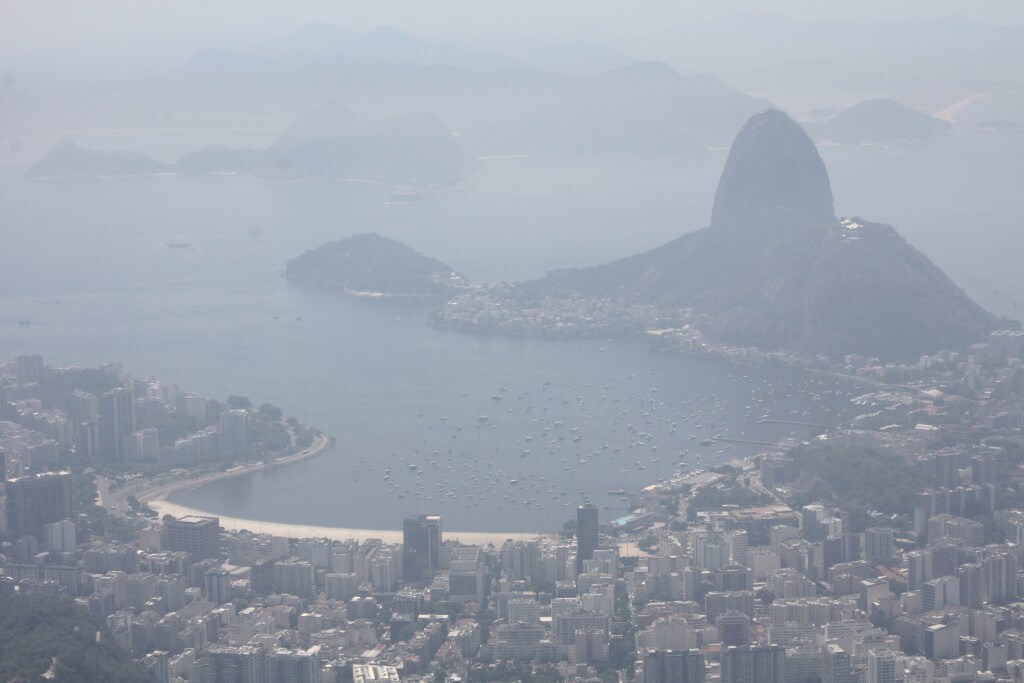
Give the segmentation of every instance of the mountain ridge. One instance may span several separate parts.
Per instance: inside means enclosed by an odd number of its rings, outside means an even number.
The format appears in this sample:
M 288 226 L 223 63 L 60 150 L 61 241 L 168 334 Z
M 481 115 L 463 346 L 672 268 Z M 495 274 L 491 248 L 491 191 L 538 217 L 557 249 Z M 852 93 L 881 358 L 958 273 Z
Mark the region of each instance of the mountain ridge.
M 823 162 L 804 131 L 783 113 L 768 111 L 753 116 L 737 135 L 722 177 L 710 226 L 681 236 L 660 247 L 607 264 L 552 272 L 547 277 L 514 286 L 513 297 L 523 303 L 535 303 L 547 297 L 604 299 L 620 304 L 692 309 L 697 326 L 707 339 L 726 344 L 834 356 L 855 353 L 891 360 L 907 360 L 943 348 L 964 348 L 995 328 L 997 319 L 974 302 L 923 254 L 904 240 L 891 226 L 857 219 L 840 221 L 833 215 L 831 188 Z
M 846 144 L 873 144 L 889 142 L 929 142 L 950 132 L 953 128 L 948 122 L 909 108 L 888 98 L 863 101 L 835 114 L 828 119 L 808 125 L 808 130 L 816 140 Z
M 435 187 L 455 184 L 471 173 L 476 163 L 437 118 L 426 114 L 410 114 L 383 119 L 362 119 L 333 99 L 312 109 L 294 123 L 268 147 L 260 149 L 239 149 L 216 145 L 207 145 L 187 153 L 172 163 L 163 163 L 136 152 L 83 149 L 68 138 L 63 139 L 25 173 L 29 178 L 151 175 L 158 173 L 245 173 L 268 180 L 323 179 L 355 179 L 423 187 Z

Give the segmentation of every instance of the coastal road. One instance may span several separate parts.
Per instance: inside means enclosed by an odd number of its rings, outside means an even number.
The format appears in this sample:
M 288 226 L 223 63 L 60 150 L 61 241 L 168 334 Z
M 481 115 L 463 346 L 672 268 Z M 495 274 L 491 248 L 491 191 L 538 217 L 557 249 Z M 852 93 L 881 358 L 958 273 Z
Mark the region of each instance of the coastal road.
M 267 461 L 249 463 L 233 467 L 225 471 L 214 472 L 194 477 L 177 478 L 173 475 L 162 475 L 152 478 L 139 477 L 129 480 L 122 487 L 112 488 L 113 480 L 101 475 L 95 475 L 99 494 L 99 504 L 114 513 L 123 514 L 129 509 L 127 501 L 129 496 L 134 496 L 141 502 L 163 498 L 181 489 L 197 487 L 216 481 L 276 467 L 292 464 L 321 455 L 331 447 L 333 440 L 324 434 L 318 433 L 309 447 L 297 453 Z

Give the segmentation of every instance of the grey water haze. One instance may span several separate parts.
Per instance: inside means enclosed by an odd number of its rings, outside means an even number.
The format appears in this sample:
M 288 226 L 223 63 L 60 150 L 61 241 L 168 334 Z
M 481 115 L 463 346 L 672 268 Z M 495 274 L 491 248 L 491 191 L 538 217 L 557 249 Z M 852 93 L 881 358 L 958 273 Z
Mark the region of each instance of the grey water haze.
M 178 494 L 175 500 L 224 515 L 312 524 L 388 529 L 401 513 L 428 507 L 444 512 L 449 528 L 465 530 L 554 530 L 584 496 L 612 507 L 621 504 L 608 490 L 638 488 L 667 473 L 681 449 L 715 463 L 725 457 L 688 439 L 722 433 L 773 442 L 793 430 L 756 424 L 760 414 L 746 414 L 751 381 L 717 364 L 653 355 L 642 343 L 566 342 L 469 337 L 430 329 L 422 312 L 380 308 L 287 283 L 282 276 L 286 260 L 324 242 L 371 228 L 442 257 L 478 281 L 536 278 L 549 268 L 600 263 L 707 223 L 715 170 L 543 162 L 529 158 L 485 161 L 467 188 L 405 205 L 387 205 L 387 189 L 355 184 L 274 185 L 239 176 L 32 181 L 8 176 L 13 191 L 0 198 L 7 225 L 0 346 L 5 357 L 37 351 L 53 362 L 92 365 L 116 359 L 136 374 L 150 374 L 212 396 L 240 393 L 271 402 L 339 439 L 332 453 L 309 462 Z M 988 205 L 970 240 L 963 241 L 964 207 L 949 207 L 962 194 L 938 191 L 908 171 L 929 166 L 943 149 L 909 150 L 870 175 L 867 169 L 883 150 L 823 148 L 841 208 L 851 187 L 892 221 L 993 310 L 1013 315 L 1018 272 L 1012 250 L 993 251 L 990 245 L 1012 239 L 1014 197 Z M 445 497 L 458 486 L 526 478 L 529 471 L 565 492 L 557 508 L 522 504 L 490 510 Z M 623 424 L 635 420 L 651 387 L 659 388 L 660 420 L 677 411 L 714 411 L 716 427 L 665 429 L 647 447 L 629 449 Z M 802 421 L 832 420 L 847 408 L 845 399 L 822 399 L 796 380 L 791 389 L 776 388 L 775 416 L 796 410 Z M 551 457 L 543 451 L 540 417 L 580 428 L 583 438 Z M 380 505 L 382 474 L 389 466 L 403 496 Z M 991 145 L 985 163 L 1016 164 L 1015 150 Z M 430 489 L 417 498 L 407 463 L 415 458 Z M 921 198 L 909 209 L 904 196 L 885 196 L 896 181 Z M 966 171 L 931 177 L 935 183 L 960 183 Z M 606 444 L 624 449 L 617 457 L 589 455 Z M 946 141 L 945 154 L 959 154 L 965 141 Z M 487 414 L 498 429 L 479 428 L 478 416 Z M 189 241 L 193 249 L 167 249 L 171 240 Z M 491 398 L 502 386 L 509 390 L 500 404 Z M 755 449 L 736 447 L 730 458 Z M 645 470 L 633 464 L 642 452 Z M 522 500 L 540 495 L 531 487 Z
M 0 682 L 79 683 L 815 683 L 1024 680 L 1024 267 L 1024 5 L 1018 0 L 821 1 L 535 0 L 177 0 L 0 0 Z
M 481 227 L 464 214 L 455 225 L 440 216 L 459 216 L 468 199 L 454 194 L 408 206 L 384 206 L 385 193 L 360 186 L 271 186 L 229 175 L 211 180 L 174 177 L 25 183 L 9 214 L 37 217 L 33 229 L 12 234 L 11 288 L 4 287 L 3 351 L 10 356 L 34 350 L 54 362 L 96 365 L 115 358 L 137 375 L 150 374 L 212 396 L 239 393 L 280 405 L 286 412 L 339 438 L 332 453 L 305 463 L 178 494 L 173 500 L 221 514 L 274 521 L 388 529 L 398 515 L 427 506 L 444 512 L 449 528 L 473 531 L 555 530 L 583 497 L 618 507 L 622 502 L 608 490 L 639 488 L 671 470 L 680 450 L 716 462 L 723 457 L 696 444 L 715 432 L 772 441 L 787 436 L 792 429 L 756 424 L 762 413 L 747 410 L 751 390 L 760 385 L 723 366 L 652 354 L 639 342 L 512 340 L 445 333 L 428 327 L 424 312 L 377 307 L 288 283 L 283 277 L 285 258 L 346 233 L 336 225 L 366 226 L 449 254 L 476 278 L 536 276 L 534 253 L 556 265 L 574 257 L 583 234 L 547 239 L 549 227 L 520 228 L 516 214 L 501 219 L 524 258 L 519 265 L 482 242 Z M 511 479 L 524 481 L 524 500 L 538 497 L 525 483 L 531 471 L 564 493 L 559 507 L 518 504 L 494 511 L 442 496 L 470 483 L 466 477 L 497 477 L 502 487 Z M 564 221 L 591 229 L 601 220 L 606 184 L 623 176 L 586 168 L 572 170 L 585 201 L 568 200 L 559 192 L 536 203 L 553 214 L 583 213 Z M 531 160 L 489 161 L 469 191 L 489 206 L 517 200 L 506 195 L 509 185 L 522 182 Z M 780 417 L 796 409 L 802 421 L 815 422 L 845 408 L 842 400 L 819 402 L 797 381 L 777 387 Z M 670 434 L 665 424 L 647 427 L 658 439 L 630 450 L 625 424 L 699 415 Z M 653 217 L 685 210 L 667 187 L 659 194 L 653 182 L 633 195 L 672 205 L 663 209 L 647 208 Z M 543 426 L 534 419 L 565 422 L 565 441 L 556 457 L 544 452 Z M 407 463 L 418 463 L 432 488 L 417 499 Z M 400 499 L 380 488 L 385 467 L 409 494 Z M 650 418 L 641 417 L 640 398 L 666 404 Z M 411 210 L 438 212 L 431 224 L 412 221 Z M 626 247 L 601 244 L 591 258 L 598 260 Z M 189 240 L 195 249 L 167 249 L 168 240 Z M 589 455 L 606 444 L 622 453 Z M 65 232 L 69 220 L 81 227 L 73 236 Z M 492 399 L 502 386 L 508 388 L 501 403 Z M 579 428 L 582 438 L 571 442 L 571 427 Z M 251 224 L 262 226 L 258 236 L 247 232 Z M 436 491 L 433 484 L 448 479 L 451 483 Z M 487 231 L 502 232 L 491 219 Z

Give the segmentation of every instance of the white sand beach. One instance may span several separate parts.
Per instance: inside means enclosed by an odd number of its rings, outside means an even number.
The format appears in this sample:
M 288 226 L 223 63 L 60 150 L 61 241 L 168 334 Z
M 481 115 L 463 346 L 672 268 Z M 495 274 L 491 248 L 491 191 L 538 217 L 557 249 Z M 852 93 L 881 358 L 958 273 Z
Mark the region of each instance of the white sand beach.
M 191 508 L 161 499 L 148 500 L 149 506 L 158 512 L 161 517 L 167 513 L 177 517 L 189 515 L 219 516 L 221 528 L 231 531 L 247 530 L 254 533 L 262 533 L 291 538 L 315 537 L 336 540 L 355 539 L 361 542 L 371 538 L 377 538 L 389 543 L 401 543 L 403 539 L 401 529 L 380 530 L 294 524 L 271 522 L 222 516 Z M 456 540 L 464 544 L 483 545 L 493 544 L 498 547 L 507 539 L 524 540 L 541 538 L 545 535 L 534 532 L 464 532 L 444 530 L 444 540 Z
M 215 516 L 219 518 L 221 527 L 229 531 L 247 530 L 254 533 L 263 533 L 291 538 L 318 537 L 336 540 L 355 539 L 361 542 L 371 538 L 377 538 L 389 543 L 402 543 L 402 529 L 381 530 L 295 524 L 264 521 L 219 515 L 168 501 L 167 497 L 176 491 L 188 488 L 193 488 L 218 480 L 250 473 L 269 467 L 275 467 L 299 462 L 326 452 L 333 443 L 325 435 L 318 435 L 311 446 L 300 453 L 269 463 L 259 463 L 225 472 L 219 472 L 192 479 L 188 479 L 139 491 L 137 497 L 158 513 L 160 517 L 167 514 L 177 517 L 189 515 Z M 546 535 L 536 532 L 465 532 L 444 530 L 445 540 L 456 540 L 466 544 L 499 546 L 507 539 L 538 539 Z

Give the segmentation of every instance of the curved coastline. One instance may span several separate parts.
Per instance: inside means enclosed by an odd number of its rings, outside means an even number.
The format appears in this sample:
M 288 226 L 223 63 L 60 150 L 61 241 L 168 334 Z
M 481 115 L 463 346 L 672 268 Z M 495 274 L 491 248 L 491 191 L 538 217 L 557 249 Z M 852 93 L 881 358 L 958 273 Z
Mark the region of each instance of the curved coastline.
M 296 454 L 266 462 L 256 463 L 192 479 L 186 479 L 144 490 L 136 494 L 139 501 L 147 504 L 161 516 L 168 514 L 178 517 L 190 515 L 215 516 L 219 518 L 221 527 L 228 531 L 247 531 L 291 538 L 315 537 L 336 540 L 355 539 L 362 542 L 373 537 L 389 543 L 402 543 L 402 530 L 359 529 L 343 527 L 282 523 L 220 515 L 168 501 L 167 497 L 180 490 L 196 488 L 212 482 L 306 460 L 321 455 L 332 447 L 335 440 L 319 433 L 310 447 Z M 506 540 L 529 540 L 541 538 L 549 535 L 538 532 L 470 532 L 445 530 L 445 536 L 449 539 L 476 545 L 500 545 Z

